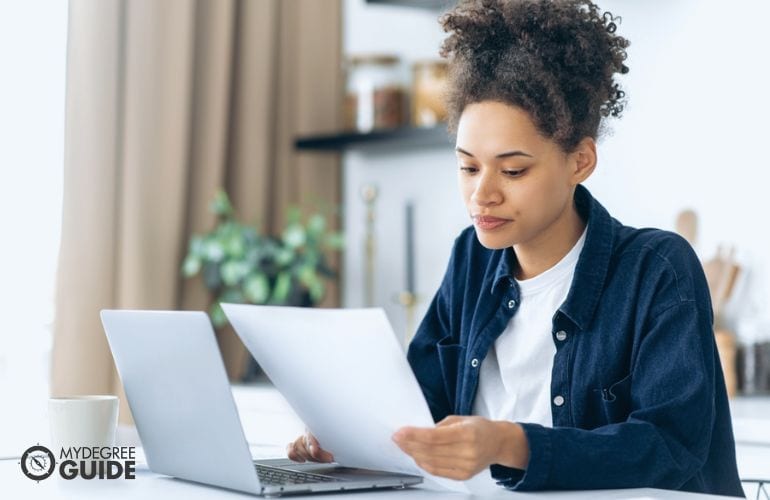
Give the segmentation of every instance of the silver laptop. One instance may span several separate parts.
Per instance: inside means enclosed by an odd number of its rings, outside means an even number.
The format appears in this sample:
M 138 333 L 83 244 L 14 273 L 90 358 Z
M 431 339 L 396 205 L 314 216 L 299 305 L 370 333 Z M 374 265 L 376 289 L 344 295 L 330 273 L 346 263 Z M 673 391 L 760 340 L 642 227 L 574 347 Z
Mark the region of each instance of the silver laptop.
M 108 340 L 143 446 L 149 468 L 154 472 L 192 481 L 265 496 L 292 494 L 388 488 L 403 488 L 423 482 L 419 476 L 341 467 L 334 464 L 295 463 L 287 459 L 253 460 L 246 441 L 212 327 L 207 315 L 201 312 L 102 310 L 101 317 Z

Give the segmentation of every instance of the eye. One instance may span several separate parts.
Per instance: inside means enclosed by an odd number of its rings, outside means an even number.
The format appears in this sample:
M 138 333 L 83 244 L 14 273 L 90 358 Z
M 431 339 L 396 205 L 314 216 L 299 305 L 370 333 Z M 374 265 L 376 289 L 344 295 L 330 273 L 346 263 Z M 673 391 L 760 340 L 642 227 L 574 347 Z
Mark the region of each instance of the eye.
M 460 170 L 468 174 L 472 174 L 476 172 L 478 170 L 477 168 L 473 166 L 469 166 L 461 165 L 460 168 Z
M 513 177 L 519 177 L 524 173 L 526 169 L 519 169 L 515 170 L 508 170 L 502 171 L 507 175 Z

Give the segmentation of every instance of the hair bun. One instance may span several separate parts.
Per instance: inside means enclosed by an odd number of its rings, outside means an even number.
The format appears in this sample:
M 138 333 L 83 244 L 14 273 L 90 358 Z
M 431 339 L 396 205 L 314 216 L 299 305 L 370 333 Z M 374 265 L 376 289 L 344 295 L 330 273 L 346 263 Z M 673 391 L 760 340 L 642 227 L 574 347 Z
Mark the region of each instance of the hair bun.
M 601 10 L 589 0 L 464 0 L 438 20 L 448 34 L 439 51 L 452 65 L 449 99 L 450 123 L 453 115 L 457 119 L 466 104 L 486 98 L 493 98 L 523 107 L 531 114 L 543 132 L 561 142 L 567 149 L 587 135 L 596 137 L 602 116 L 620 116 L 625 104 L 625 95 L 614 79 L 614 75 L 628 73 L 625 63 L 628 41 L 616 33 L 621 19 Z

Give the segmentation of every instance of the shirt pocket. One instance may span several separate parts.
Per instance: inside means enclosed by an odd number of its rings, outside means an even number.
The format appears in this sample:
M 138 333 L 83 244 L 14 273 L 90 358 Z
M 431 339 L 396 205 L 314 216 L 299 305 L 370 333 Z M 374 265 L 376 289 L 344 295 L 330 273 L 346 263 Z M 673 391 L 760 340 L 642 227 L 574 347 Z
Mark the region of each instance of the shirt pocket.
M 437 344 L 438 354 L 445 390 L 449 401 L 454 412 L 456 412 L 458 397 L 459 379 L 461 375 L 460 364 L 464 357 L 465 351 L 465 347 L 459 344 L 455 343 L 452 337 L 448 336 L 440 340 Z
M 629 374 L 623 378 L 600 390 L 602 407 L 606 420 L 608 424 L 618 423 L 626 421 L 631 411 L 631 397 L 630 393 L 631 387 L 631 375 Z

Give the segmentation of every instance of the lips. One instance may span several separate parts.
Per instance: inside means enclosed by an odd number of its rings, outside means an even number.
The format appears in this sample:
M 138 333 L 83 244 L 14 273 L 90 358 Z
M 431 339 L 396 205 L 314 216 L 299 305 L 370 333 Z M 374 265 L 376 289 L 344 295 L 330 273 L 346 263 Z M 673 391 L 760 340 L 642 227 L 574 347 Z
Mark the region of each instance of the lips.
M 495 229 L 511 221 L 510 220 L 491 216 L 482 216 L 478 215 L 473 217 L 474 223 L 476 227 L 485 230 L 490 230 Z

